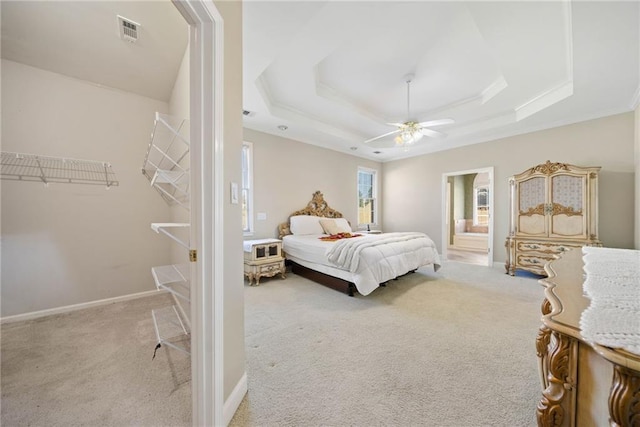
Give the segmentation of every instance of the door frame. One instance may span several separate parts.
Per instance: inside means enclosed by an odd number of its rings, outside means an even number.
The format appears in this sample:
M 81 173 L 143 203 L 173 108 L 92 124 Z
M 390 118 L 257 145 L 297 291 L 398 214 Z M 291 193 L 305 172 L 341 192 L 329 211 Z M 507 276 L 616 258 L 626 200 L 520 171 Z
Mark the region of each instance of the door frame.
M 494 226 L 494 166 L 453 172 L 443 173 L 442 178 L 442 245 L 442 258 L 446 260 L 449 243 L 449 220 L 448 211 L 452 208 L 450 198 L 448 192 L 448 178 L 454 176 L 466 175 L 474 173 L 488 173 L 489 177 L 489 216 L 487 265 L 492 267 L 494 262 L 493 257 L 494 250 L 493 246 Z
M 223 311 L 223 231 L 223 197 L 224 193 L 223 182 L 223 52 L 223 19 L 212 0 L 171 0 L 189 26 L 190 134 L 190 170 L 191 206 L 190 249 L 196 251 L 197 261 L 191 263 L 191 370 L 192 392 L 192 425 L 225 426 L 224 418 Z

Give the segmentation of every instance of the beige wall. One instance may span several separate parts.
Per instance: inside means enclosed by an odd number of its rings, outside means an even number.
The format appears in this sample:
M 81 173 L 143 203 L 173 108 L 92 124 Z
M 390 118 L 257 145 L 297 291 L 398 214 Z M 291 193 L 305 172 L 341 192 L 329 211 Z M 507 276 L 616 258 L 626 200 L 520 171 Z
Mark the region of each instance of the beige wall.
M 635 109 L 635 249 L 640 250 L 640 106 Z
M 277 237 L 279 223 L 285 222 L 293 211 L 304 208 L 311 199 L 313 193 L 318 190 L 322 192 L 329 206 L 341 212 L 353 225 L 357 224 L 357 168 L 361 166 L 380 171 L 382 166 L 379 162 L 371 161 L 335 151 L 256 131 L 244 129 L 244 140 L 253 143 L 254 163 L 254 221 L 255 233 L 246 239 Z M 257 212 L 267 213 L 266 221 L 256 221 Z M 378 175 L 379 189 L 379 198 L 382 198 L 381 179 Z M 379 221 L 385 221 L 380 213 Z
M 609 117 L 469 146 L 451 150 L 383 164 L 383 207 L 385 231 L 415 230 L 425 232 L 433 238 L 441 252 L 442 248 L 442 174 L 486 167 L 494 167 L 494 262 L 503 262 L 506 256 L 503 246 L 508 230 L 508 177 L 548 160 L 555 162 L 564 162 L 584 166 L 602 166 L 599 181 L 600 196 L 599 211 L 600 240 L 608 247 L 633 248 L 634 241 L 634 113 L 626 113 Z
M 224 357 L 224 399 L 226 400 L 245 373 L 244 314 L 244 293 L 241 204 L 230 204 L 230 182 L 240 183 L 242 175 L 241 166 L 241 155 L 243 138 L 242 117 L 242 3 L 238 1 L 216 1 L 215 4 L 224 19 L 224 128 L 223 143 L 225 192 L 224 199 Z
M 47 187 L 35 182 L 2 181 L 2 317 L 147 291 L 155 289 L 150 270 L 152 266 L 166 264 L 169 259 L 169 241 L 151 231 L 149 223 L 169 220 L 168 208 L 140 172 L 152 128 L 155 111 L 167 111 L 168 105 L 163 102 L 116 90 L 2 59 L 2 150 L 44 155 L 111 162 L 120 185 L 108 190 L 101 186 L 74 184 L 52 184 Z

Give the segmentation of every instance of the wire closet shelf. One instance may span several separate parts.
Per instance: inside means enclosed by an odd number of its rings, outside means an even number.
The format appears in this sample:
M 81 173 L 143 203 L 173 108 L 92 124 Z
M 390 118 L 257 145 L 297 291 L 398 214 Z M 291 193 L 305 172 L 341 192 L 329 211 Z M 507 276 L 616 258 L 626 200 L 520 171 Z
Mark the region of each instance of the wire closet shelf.
M 156 113 L 153 130 L 147 152 L 142 167 L 142 173 L 168 204 L 178 205 L 189 211 L 189 161 L 188 120 L 177 119 L 166 114 Z
M 9 180 L 43 182 L 44 184 L 57 183 L 104 185 L 108 188 L 119 185 L 114 172 L 110 163 L 97 161 L 63 158 L 11 152 L 1 152 L 1 165 L 0 169 L 1 179 Z

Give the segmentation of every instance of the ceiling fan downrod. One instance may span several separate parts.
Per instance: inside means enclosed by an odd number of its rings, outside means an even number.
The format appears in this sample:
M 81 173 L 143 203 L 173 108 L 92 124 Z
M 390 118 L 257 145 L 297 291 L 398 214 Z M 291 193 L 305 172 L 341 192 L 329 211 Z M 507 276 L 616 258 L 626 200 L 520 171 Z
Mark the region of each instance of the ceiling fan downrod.
M 415 76 L 414 74 L 408 74 L 405 76 L 405 80 L 407 84 L 407 120 L 409 121 L 411 120 L 410 109 L 410 85 Z

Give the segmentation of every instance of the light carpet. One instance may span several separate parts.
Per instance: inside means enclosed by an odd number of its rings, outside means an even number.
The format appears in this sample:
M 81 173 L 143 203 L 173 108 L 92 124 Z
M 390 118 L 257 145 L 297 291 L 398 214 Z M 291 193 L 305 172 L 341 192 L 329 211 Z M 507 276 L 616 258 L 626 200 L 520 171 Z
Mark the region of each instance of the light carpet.
M 172 305 L 172 299 L 166 294 L 154 296 L 25 321 L 2 325 L 1 374 L 2 383 L 1 426 L 186 426 L 191 424 L 191 400 L 190 357 L 174 350 L 159 348 L 156 359 L 151 361 L 156 339 L 150 310 Z
M 542 289 L 535 278 L 509 277 L 501 269 L 446 262 L 438 273 L 426 268 L 395 281 L 367 296 L 353 298 L 289 273 L 287 279 L 264 279 L 259 287 L 245 285 L 247 364 L 249 391 L 230 425 L 236 426 L 535 426 L 534 411 L 540 395 L 534 342 L 539 324 Z M 2 425 L 11 426 L 186 426 L 191 424 L 190 359 L 172 349 L 161 348 L 154 362 L 151 358 L 155 337 L 149 310 L 171 304 L 168 294 L 150 297 L 2 326 Z
M 397 280 L 365 297 L 351 297 L 291 274 L 284 280 L 264 280 L 260 287 L 245 287 L 248 392 L 230 426 L 535 426 L 535 406 L 541 396 L 534 340 L 540 323 L 540 305 L 543 298 L 542 288 L 534 277 L 510 277 L 500 268 L 481 267 L 446 261 L 438 273 L 427 267 Z

